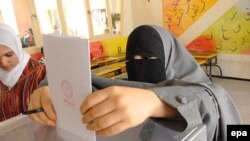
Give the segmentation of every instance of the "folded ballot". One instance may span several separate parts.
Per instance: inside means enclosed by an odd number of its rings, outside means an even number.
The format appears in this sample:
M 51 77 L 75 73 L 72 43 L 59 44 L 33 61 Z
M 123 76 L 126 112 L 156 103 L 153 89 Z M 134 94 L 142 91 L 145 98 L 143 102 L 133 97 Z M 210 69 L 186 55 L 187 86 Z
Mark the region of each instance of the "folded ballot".
M 48 34 L 50 35 L 43 35 L 44 49 L 48 81 L 51 93 L 52 102 L 57 115 L 57 127 L 64 129 L 75 134 L 83 139 L 83 141 L 95 141 L 95 133 L 86 129 L 84 124 L 81 121 L 82 116 L 80 112 L 80 106 L 82 102 L 87 95 L 91 93 L 91 77 L 89 48 L 89 44 L 87 39 L 83 39 L 76 37 L 72 37 L 61 35 Z

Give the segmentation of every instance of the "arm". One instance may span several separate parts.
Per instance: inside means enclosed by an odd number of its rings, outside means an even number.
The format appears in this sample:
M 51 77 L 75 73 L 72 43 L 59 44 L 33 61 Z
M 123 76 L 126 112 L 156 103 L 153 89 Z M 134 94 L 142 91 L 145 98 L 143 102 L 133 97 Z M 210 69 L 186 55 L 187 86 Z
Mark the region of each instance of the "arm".
M 104 136 L 108 136 L 117 134 L 129 128 L 140 124 L 150 117 L 159 117 L 164 120 L 154 120 L 155 122 L 163 125 L 168 128 L 175 130 L 176 123 L 181 123 L 178 131 L 182 131 L 193 128 L 201 123 L 207 124 L 210 132 L 208 135 L 213 135 L 213 129 L 217 124 L 217 115 L 213 100 L 204 87 L 198 86 L 170 86 L 178 84 L 165 84 L 157 85 L 137 83 L 132 82 L 135 87 L 139 87 L 141 88 L 123 87 L 127 85 L 131 86 L 131 82 L 125 81 L 121 81 L 117 82 L 118 86 L 109 87 L 114 84 L 112 80 L 100 78 L 92 78 L 93 85 L 98 89 L 102 89 L 103 90 L 96 91 L 87 97 L 81 105 L 81 111 L 83 115 L 82 120 L 87 126 L 88 129 L 97 131 L 97 134 Z M 183 96 L 186 97 L 188 101 L 183 103 L 179 102 L 178 98 Z M 183 122 L 177 122 L 181 120 L 172 121 L 168 119 L 176 119 L 176 117 L 182 117 L 182 121 L 184 121 L 188 124 L 183 124 Z M 53 109 L 51 105 L 46 108 Z M 103 87 L 102 82 L 105 82 Z M 150 89 L 144 89 L 148 87 Z M 44 114 L 47 116 L 50 114 Z M 53 119 L 53 115 L 52 118 L 47 119 Z M 48 123 L 43 121 L 43 123 Z M 45 110 L 45 112 L 49 110 Z
M 81 106 L 81 111 L 83 115 L 82 120 L 87 125 L 87 129 L 95 131 L 97 135 L 104 136 L 109 136 L 117 134 L 129 128 L 136 126 L 140 124 L 150 117 L 157 117 L 174 118 L 179 117 L 179 113 L 175 109 L 161 101 L 156 94 L 150 90 L 144 89 L 135 88 L 119 86 L 112 86 L 114 87 L 109 87 L 95 92 L 88 96 L 84 101 Z
M 139 124 L 149 117 L 175 117 L 179 116 L 177 111 L 170 106 L 169 106 L 164 103 L 150 90 L 127 87 L 114 86 L 116 87 L 109 87 L 95 92 L 88 96 L 87 100 L 82 104 L 81 109 L 83 116 L 83 120 L 85 124 L 86 122 L 88 128 L 97 131 L 93 124 L 88 124 L 91 121 L 96 118 L 93 114 L 105 114 L 100 112 L 99 112 L 98 108 L 92 108 L 101 101 L 103 101 L 104 105 L 110 106 L 118 111 L 115 115 L 120 112 L 125 116 L 120 117 L 121 119 L 116 120 L 124 120 L 123 124 L 126 123 L 125 125 L 119 125 L 120 129 L 111 133 L 105 133 L 111 130 L 107 130 L 104 132 L 100 132 L 99 135 L 112 135 Z M 40 85 L 44 86 L 36 90 L 31 98 L 31 101 L 28 109 L 32 109 L 36 108 L 41 107 L 46 111 L 43 113 L 39 113 L 30 115 L 31 119 L 40 123 L 47 124 L 55 127 L 56 120 L 56 116 L 54 111 L 53 106 L 50 100 L 50 95 L 48 86 L 46 86 L 47 82 L 46 79 Z M 142 114 L 138 114 L 138 111 L 141 111 L 142 107 L 143 109 Z M 109 109 L 111 107 L 104 108 L 101 105 L 101 109 Z M 123 112 L 123 109 L 130 109 L 126 111 L 129 112 Z M 92 112 L 97 110 L 97 112 L 92 113 Z M 93 109 L 91 111 L 87 109 Z M 113 118 L 111 122 L 114 122 Z
M 92 77 L 92 82 L 99 88 L 108 87 L 114 85 L 114 82 L 115 81 L 115 84 L 122 86 L 126 86 L 133 87 L 148 89 L 155 93 L 152 94 L 157 95 L 161 102 L 162 102 L 169 107 L 179 114 L 176 116 L 182 118 L 176 118 L 173 115 L 171 119 L 166 115 L 165 118 L 153 118 L 153 122 L 163 126 L 176 132 L 176 134 L 180 134 L 180 132 L 184 132 L 194 128 L 201 124 L 205 124 L 207 129 L 208 135 L 209 138 L 213 138 L 216 127 L 218 124 L 219 115 L 216 101 L 214 97 L 214 90 L 204 85 L 200 84 L 193 84 L 175 80 L 167 81 L 157 85 L 150 84 L 146 83 L 130 82 L 129 81 L 110 80 L 110 79 L 106 81 L 105 78 Z M 155 116 L 150 115 L 151 117 L 155 117 Z M 141 108 L 139 111 L 143 110 Z M 157 116 L 158 117 L 162 116 Z
M 213 138 L 216 134 L 216 129 L 219 125 L 218 120 L 219 122 L 219 115 L 218 110 L 217 103 L 213 95 L 212 91 L 207 88 L 200 85 L 181 85 L 179 86 L 169 86 L 157 88 L 152 88 L 151 90 L 155 92 L 159 97 L 161 100 L 175 108 L 180 114 L 182 118 L 183 119 L 179 119 L 180 121 L 156 120 L 154 120 L 154 122 L 160 124 L 165 127 L 173 130 L 174 131 L 179 131 L 175 133 L 178 134 L 181 132 L 189 131 L 189 130 L 194 128 L 201 124 L 205 124 L 206 126 L 207 136 L 207 140 L 213 140 Z M 187 124 L 183 124 L 183 120 L 185 123 Z
M 38 88 L 32 92 L 34 93 L 30 96 L 30 100 L 29 104 L 28 109 L 29 110 L 40 108 L 44 108 L 44 112 L 41 112 L 34 114 L 29 115 L 29 118 L 32 120 L 42 124 L 46 124 L 55 127 L 56 123 L 56 114 L 53 107 L 51 100 L 50 93 L 46 76 L 45 77 L 39 84 L 39 88 Z
M 81 111 L 84 113 L 83 120 L 86 124 L 91 121 L 96 118 L 93 114 L 102 114 L 98 109 L 99 105 L 96 109 L 92 108 L 95 104 L 100 103 L 101 100 L 105 105 L 112 107 L 102 107 L 102 105 L 100 111 L 103 111 L 102 109 L 116 108 L 118 112 L 119 111 L 125 109 L 129 109 L 128 112 L 130 113 L 123 113 L 122 120 L 126 119 L 132 122 L 125 126 L 122 126 L 123 130 L 128 129 L 126 128 L 132 127 L 141 123 L 149 117 L 174 117 L 179 116 L 175 109 L 163 103 L 152 91 L 143 89 L 125 87 L 115 86 L 113 87 L 109 87 L 95 92 L 88 96 L 87 104 L 86 106 L 85 101 L 81 107 Z M 45 110 L 43 113 L 37 113 L 28 116 L 35 121 L 43 124 L 47 124 L 55 127 L 56 119 L 56 115 L 51 102 L 49 88 L 48 86 L 44 86 L 34 91 L 34 93 L 31 97 L 31 100 L 29 106 L 29 110 L 41 107 Z M 138 118 L 138 110 L 139 112 L 143 106 L 144 112 Z M 90 109 L 91 107 L 93 111 L 98 111 L 95 113 L 93 113 L 87 109 Z M 86 127 L 92 128 L 93 124 Z M 111 134 L 118 134 L 117 130 L 116 132 Z M 88 113 L 85 112 L 88 111 Z

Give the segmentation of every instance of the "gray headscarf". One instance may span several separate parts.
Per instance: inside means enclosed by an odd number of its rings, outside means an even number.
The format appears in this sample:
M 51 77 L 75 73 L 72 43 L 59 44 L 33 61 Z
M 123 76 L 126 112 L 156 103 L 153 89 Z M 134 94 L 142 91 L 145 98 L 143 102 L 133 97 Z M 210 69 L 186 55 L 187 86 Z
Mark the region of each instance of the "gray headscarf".
M 201 68 L 197 62 L 192 56 L 186 49 L 186 48 L 182 46 L 172 34 L 168 31 L 158 26 L 154 25 L 150 26 L 153 28 L 159 33 L 162 40 L 164 46 L 165 62 L 166 76 L 168 80 L 173 79 L 177 79 L 188 82 L 199 83 L 211 83 L 211 82 L 205 73 Z

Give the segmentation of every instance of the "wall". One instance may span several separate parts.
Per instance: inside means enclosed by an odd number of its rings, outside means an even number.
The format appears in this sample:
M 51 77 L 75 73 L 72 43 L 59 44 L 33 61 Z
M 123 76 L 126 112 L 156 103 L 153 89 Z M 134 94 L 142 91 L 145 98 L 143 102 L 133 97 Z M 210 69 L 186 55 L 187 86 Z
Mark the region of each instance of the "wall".
M 28 10 L 27 1 L 25 0 L 13 0 L 13 6 L 15 14 L 16 19 L 19 32 L 19 34 L 21 37 L 25 35 L 25 30 L 28 30 L 26 29 L 31 28 L 31 25 L 30 18 Z
M 2 13 L 0 8 L 0 23 L 3 23 L 3 18 Z
M 36 53 L 40 53 L 41 52 L 41 48 L 37 47 L 27 47 L 29 48 L 24 48 L 24 51 L 30 54 Z
M 3 21 L 6 24 L 13 28 L 16 33 L 18 33 L 18 30 L 16 22 L 15 15 L 13 8 L 12 4 L 13 6 L 13 4 L 11 0 L 0 0 L 0 7 L 2 15 Z
M 202 33 L 222 15 L 240 0 L 218 0 L 218 2 L 212 7 L 198 20 L 190 27 L 178 38 L 181 43 L 185 46 L 193 40 Z M 162 4 L 162 0 L 150 0 L 150 2 L 147 0 L 137 0 L 135 1 L 131 0 L 133 29 L 139 25 L 146 24 L 155 24 L 161 26 L 163 25 L 162 10 L 163 12 Z M 237 78 L 250 79 L 250 55 L 230 54 L 219 54 L 218 59 L 219 65 L 222 67 L 223 75 L 227 77 L 233 77 Z M 216 68 L 212 74 L 219 75 L 219 73 Z
M 162 25 L 162 0 L 150 0 L 150 2 L 147 0 L 132 0 L 131 4 L 132 10 L 133 16 L 132 14 L 133 22 L 133 26 L 136 27 L 142 24 L 149 24 Z
M 122 15 L 123 15 L 122 19 L 124 22 L 122 23 L 122 27 L 123 35 L 129 35 L 130 33 L 133 29 L 133 21 L 131 17 L 132 17 L 132 9 L 131 0 L 123 0 L 123 8 L 122 8 L 123 10 Z

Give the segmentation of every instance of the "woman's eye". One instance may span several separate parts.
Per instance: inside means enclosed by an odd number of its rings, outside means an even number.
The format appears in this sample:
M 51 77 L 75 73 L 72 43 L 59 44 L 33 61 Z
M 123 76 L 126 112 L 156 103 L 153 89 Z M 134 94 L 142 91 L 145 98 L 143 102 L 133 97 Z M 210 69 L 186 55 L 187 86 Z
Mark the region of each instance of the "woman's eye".
M 13 52 L 8 52 L 10 53 L 5 54 L 5 56 L 10 57 L 13 55 Z
M 157 59 L 157 57 L 151 56 L 153 57 L 149 57 L 146 59 Z
M 140 55 L 135 55 L 134 58 L 136 60 L 145 59 Z

